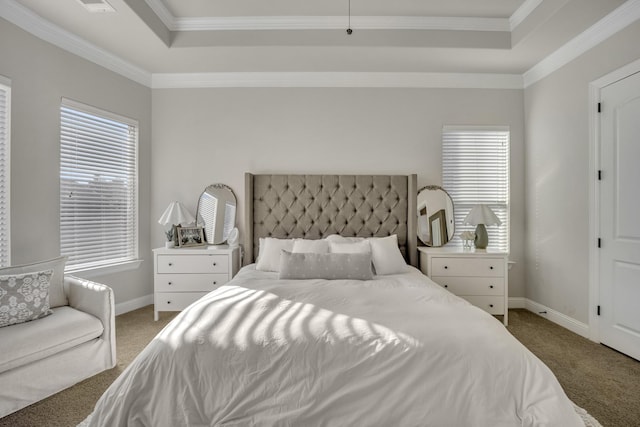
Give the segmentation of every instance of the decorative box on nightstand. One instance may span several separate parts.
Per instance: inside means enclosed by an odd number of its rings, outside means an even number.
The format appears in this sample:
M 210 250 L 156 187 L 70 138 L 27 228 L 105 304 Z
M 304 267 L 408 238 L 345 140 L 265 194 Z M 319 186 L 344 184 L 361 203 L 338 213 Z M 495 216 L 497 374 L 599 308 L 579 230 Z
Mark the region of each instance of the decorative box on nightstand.
M 494 315 L 503 315 L 503 322 L 506 327 L 508 323 L 508 252 L 465 250 L 461 248 L 452 248 L 444 246 L 439 248 L 419 247 L 421 271 L 437 283 L 456 295 Z
M 158 312 L 163 311 L 180 311 L 204 295 L 231 280 L 240 267 L 240 253 L 237 247 L 232 249 L 227 246 L 204 246 L 200 247 L 172 249 L 160 248 L 154 249 L 154 319 L 158 320 Z

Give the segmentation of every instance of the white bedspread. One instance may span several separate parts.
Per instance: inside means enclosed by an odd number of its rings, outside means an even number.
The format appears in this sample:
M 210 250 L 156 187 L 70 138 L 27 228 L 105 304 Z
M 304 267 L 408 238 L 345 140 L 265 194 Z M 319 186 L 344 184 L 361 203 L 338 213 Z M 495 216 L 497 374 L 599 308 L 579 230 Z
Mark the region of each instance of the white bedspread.
M 406 274 L 374 278 L 370 281 L 323 280 L 279 281 L 273 273 L 258 272 L 251 266 L 244 268 L 233 281 L 201 299 L 177 316 L 146 348 L 104 394 L 96 406 L 90 426 L 448 426 L 584 426 L 571 403 L 548 368 L 506 331 L 499 321 L 438 286 L 414 269 Z

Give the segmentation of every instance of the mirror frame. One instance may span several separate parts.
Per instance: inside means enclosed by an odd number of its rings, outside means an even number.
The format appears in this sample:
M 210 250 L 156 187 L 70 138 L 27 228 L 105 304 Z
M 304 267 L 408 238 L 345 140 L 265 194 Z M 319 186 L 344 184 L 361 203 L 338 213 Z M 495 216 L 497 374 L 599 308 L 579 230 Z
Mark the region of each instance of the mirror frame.
M 426 246 L 431 247 L 440 247 L 445 246 L 448 242 L 452 240 L 455 235 L 455 207 L 452 196 L 441 186 L 437 185 L 428 185 L 421 187 L 418 191 L 416 195 L 416 204 L 419 194 L 424 190 L 436 191 L 439 190 L 445 193 L 451 202 L 451 214 L 453 218 L 453 229 L 451 233 L 451 238 L 447 237 L 447 241 L 444 245 L 434 246 L 432 244 L 428 244 L 422 241 L 418 235 L 418 240 Z M 418 218 L 420 217 L 419 212 L 416 212 Z
M 199 224 L 200 212 L 200 205 L 203 195 L 211 188 L 228 190 L 234 198 L 236 203 L 236 213 L 237 211 L 237 197 L 235 193 L 232 188 L 225 184 L 221 183 L 215 183 L 207 186 L 205 188 L 201 193 L 198 199 L 196 210 L 196 227 L 202 226 L 204 228 L 206 242 L 210 245 L 217 245 L 224 244 L 227 240 L 228 236 L 224 236 L 223 235 L 224 239 L 216 243 L 209 241 L 209 237 L 206 231 L 206 222 L 203 217 L 203 224 L 201 225 Z M 234 214 L 234 228 L 235 226 L 236 218 Z

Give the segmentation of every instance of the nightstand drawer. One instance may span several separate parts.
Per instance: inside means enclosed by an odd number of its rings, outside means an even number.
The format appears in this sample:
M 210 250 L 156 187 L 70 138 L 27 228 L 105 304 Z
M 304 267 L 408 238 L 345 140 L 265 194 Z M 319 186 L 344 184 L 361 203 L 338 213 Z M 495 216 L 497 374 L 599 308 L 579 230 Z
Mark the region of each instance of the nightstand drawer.
M 433 257 L 431 263 L 430 277 L 441 276 L 462 276 L 485 277 L 504 277 L 504 262 L 503 258 L 475 258 L 453 257 Z
M 164 273 L 228 273 L 228 267 L 229 259 L 227 255 L 157 255 L 157 273 L 163 274 Z
M 467 277 L 433 276 L 432 280 L 456 295 L 476 295 L 499 296 L 504 296 L 504 278 L 500 277 Z
M 159 292 L 155 294 L 155 300 L 154 302 L 156 311 L 181 311 L 200 298 L 209 292 Z
M 463 299 L 493 315 L 501 315 L 505 313 L 504 308 L 504 296 L 480 296 L 458 295 Z
M 156 276 L 155 290 L 161 292 L 179 292 L 210 291 L 230 281 L 228 273 L 220 274 L 164 274 Z

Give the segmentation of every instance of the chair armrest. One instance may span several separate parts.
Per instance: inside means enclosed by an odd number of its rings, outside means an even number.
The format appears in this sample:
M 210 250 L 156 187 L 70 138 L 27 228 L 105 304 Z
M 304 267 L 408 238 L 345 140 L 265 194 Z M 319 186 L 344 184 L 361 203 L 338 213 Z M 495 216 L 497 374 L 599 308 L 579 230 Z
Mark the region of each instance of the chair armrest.
M 115 331 L 115 304 L 113 291 L 109 286 L 72 276 L 65 275 L 64 280 L 64 287 L 71 307 L 97 317 L 103 324 L 104 330 L 101 338 L 109 343 L 111 348 L 111 366 L 115 366 L 116 362 Z

